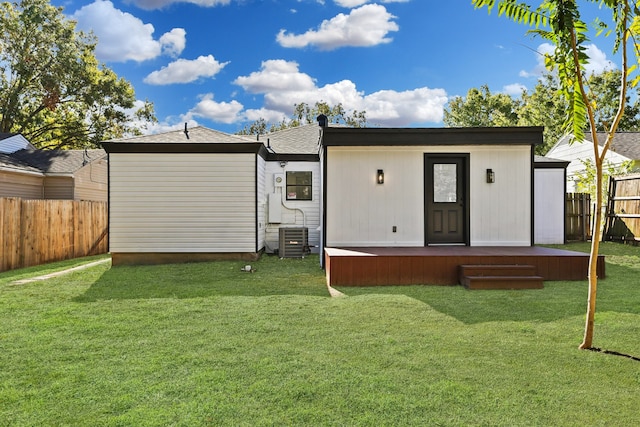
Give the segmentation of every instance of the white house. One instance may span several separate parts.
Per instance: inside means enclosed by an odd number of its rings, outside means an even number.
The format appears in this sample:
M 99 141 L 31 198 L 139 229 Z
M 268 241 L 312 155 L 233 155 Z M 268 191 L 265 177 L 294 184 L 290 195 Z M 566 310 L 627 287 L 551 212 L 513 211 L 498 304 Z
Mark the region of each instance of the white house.
M 110 248 L 114 264 L 191 261 L 223 258 L 254 259 L 264 252 L 278 252 L 281 256 L 302 242 L 304 252 L 320 252 L 328 246 L 417 246 L 451 244 L 473 246 L 530 246 L 537 242 L 535 198 L 534 145 L 542 143 L 542 128 L 393 129 L 371 128 L 358 129 L 330 126 L 307 125 L 256 137 L 230 135 L 200 127 L 162 134 L 103 142 L 109 156 L 110 208 Z M 564 237 L 554 232 L 555 243 L 563 243 Z M 559 181 L 561 196 L 564 206 L 564 185 Z M 553 222 L 564 224 L 564 215 Z
M 593 146 L 590 134 L 586 133 L 584 141 L 573 141 L 571 134 L 560 139 L 549 151 L 545 156 L 570 162 L 567 168 L 567 192 L 576 192 L 576 181 L 579 175 L 583 175 L 586 169 L 584 162 L 590 161 L 594 161 Z M 618 167 L 629 161 L 631 169 L 636 169 L 640 168 L 640 132 L 618 132 L 615 136 L 611 147 L 605 157 L 605 167 Z M 601 144 L 605 141 L 606 134 L 602 133 L 598 133 L 598 139 Z

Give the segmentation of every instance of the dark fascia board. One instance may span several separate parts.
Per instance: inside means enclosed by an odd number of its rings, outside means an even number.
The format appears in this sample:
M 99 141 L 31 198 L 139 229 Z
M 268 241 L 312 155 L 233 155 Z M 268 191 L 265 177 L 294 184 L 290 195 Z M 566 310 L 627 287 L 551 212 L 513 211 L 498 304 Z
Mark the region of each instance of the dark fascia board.
M 266 159 L 268 152 L 262 143 L 130 143 L 102 142 L 103 147 L 107 153 L 220 153 L 224 154 L 233 153 L 250 153 L 257 154 Z
M 567 167 L 570 163 L 569 161 L 551 161 L 535 162 L 534 160 L 534 168 L 537 169 L 544 169 L 548 168 L 555 169 L 566 169 Z
M 320 159 L 319 154 L 285 154 L 268 152 L 266 159 L 268 161 L 280 161 L 303 162 L 319 162 Z
M 480 128 L 336 128 L 328 127 L 324 128 L 323 141 L 323 146 L 404 146 L 437 145 L 538 145 L 543 143 L 543 127 L 502 127 Z

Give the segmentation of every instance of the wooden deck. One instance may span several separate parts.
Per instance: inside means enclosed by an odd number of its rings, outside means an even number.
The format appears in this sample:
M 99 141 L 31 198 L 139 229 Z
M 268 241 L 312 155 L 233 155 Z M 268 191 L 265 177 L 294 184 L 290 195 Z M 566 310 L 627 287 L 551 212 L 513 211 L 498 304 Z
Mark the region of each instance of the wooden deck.
M 325 264 L 328 286 L 362 286 L 423 284 L 440 285 L 456 285 L 459 281 L 459 265 L 530 265 L 535 267 L 536 274 L 546 281 L 569 280 L 587 280 L 589 255 L 585 253 L 539 247 L 478 247 L 456 246 L 432 246 L 428 247 L 378 247 L 356 248 L 325 248 Z M 604 255 L 598 257 L 598 278 L 605 278 L 605 268 Z

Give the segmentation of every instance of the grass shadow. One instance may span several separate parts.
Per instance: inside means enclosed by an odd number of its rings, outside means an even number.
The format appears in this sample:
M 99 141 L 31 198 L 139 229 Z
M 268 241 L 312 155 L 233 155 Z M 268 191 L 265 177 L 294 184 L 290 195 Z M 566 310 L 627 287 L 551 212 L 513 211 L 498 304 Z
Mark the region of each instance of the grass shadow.
M 402 294 L 423 302 L 438 311 L 467 324 L 502 321 L 531 321 L 550 322 L 570 317 L 584 315 L 586 311 L 588 285 L 587 281 L 559 281 L 545 283 L 544 289 L 534 290 L 509 290 L 471 291 L 459 286 L 419 286 L 355 287 L 338 287 L 339 290 L 349 296 L 368 294 Z M 597 306 L 599 313 L 612 312 L 640 314 L 640 248 L 618 246 L 611 249 L 607 244 L 607 278 L 599 281 Z
M 198 298 L 218 296 L 250 296 L 301 295 L 329 297 L 324 272 L 320 267 L 317 255 L 301 259 L 281 259 L 277 257 L 264 255 L 259 261 L 249 263 L 241 261 L 222 261 L 199 263 L 176 264 L 145 266 L 125 266 L 113 267 L 105 272 L 90 286 L 86 292 L 74 299 L 78 302 L 91 302 L 99 300 L 127 299 L 176 298 Z M 255 272 L 240 271 L 246 264 L 251 265 Z

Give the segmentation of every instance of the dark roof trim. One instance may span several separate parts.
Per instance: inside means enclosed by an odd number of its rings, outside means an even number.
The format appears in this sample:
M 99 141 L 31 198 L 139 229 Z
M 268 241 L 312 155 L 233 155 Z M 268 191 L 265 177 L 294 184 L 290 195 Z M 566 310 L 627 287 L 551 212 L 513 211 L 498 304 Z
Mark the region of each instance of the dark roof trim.
M 539 169 L 551 168 L 556 169 L 561 168 L 566 169 L 570 162 L 566 161 L 562 161 L 558 160 L 559 161 L 534 161 L 534 168 Z
M 309 162 L 319 162 L 319 154 L 290 154 L 272 153 L 268 153 L 266 159 L 268 161 L 286 161 Z
M 107 153 L 219 153 L 223 154 L 232 153 L 252 153 L 257 154 L 266 159 L 267 151 L 262 143 L 130 143 L 102 142 L 103 147 Z
M 519 127 L 465 128 L 335 128 L 329 127 L 324 129 L 323 146 L 408 146 L 431 145 L 536 145 L 543 143 L 543 127 Z

